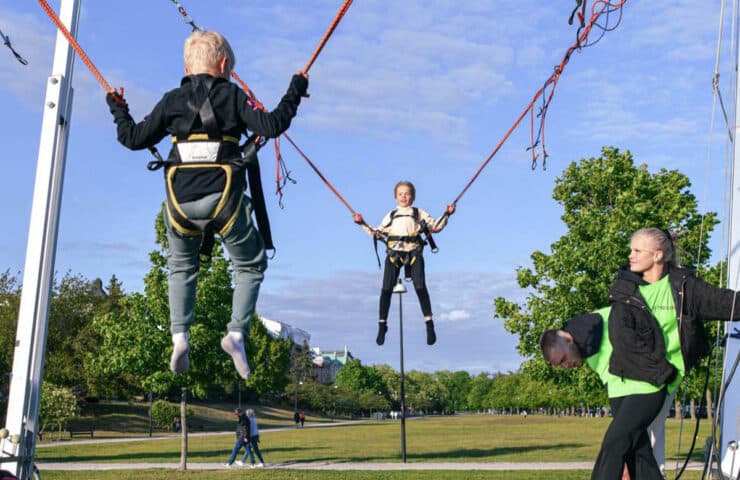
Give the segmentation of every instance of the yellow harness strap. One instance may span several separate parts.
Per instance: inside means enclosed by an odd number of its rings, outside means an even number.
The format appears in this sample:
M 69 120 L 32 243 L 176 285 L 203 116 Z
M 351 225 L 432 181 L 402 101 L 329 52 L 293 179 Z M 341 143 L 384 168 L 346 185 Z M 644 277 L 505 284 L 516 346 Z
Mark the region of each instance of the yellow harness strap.
M 206 141 L 211 140 L 207 133 L 195 133 L 189 135 L 185 141 Z M 235 137 L 226 135 L 222 135 L 221 140 L 222 141 L 233 143 L 239 145 L 239 139 Z M 178 141 L 177 136 L 171 136 L 172 143 L 177 143 Z

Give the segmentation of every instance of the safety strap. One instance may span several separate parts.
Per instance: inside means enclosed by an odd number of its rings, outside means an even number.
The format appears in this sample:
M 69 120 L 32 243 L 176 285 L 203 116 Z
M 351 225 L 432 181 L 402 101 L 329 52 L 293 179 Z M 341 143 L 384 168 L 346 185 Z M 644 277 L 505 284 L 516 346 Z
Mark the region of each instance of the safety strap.
M 265 202 L 261 179 L 261 173 L 257 153 L 262 144 L 257 136 L 253 134 L 254 135 L 250 136 L 242 147 L 242 161 L 246 167 L 250 194 L 252 202 L 258 229 L 262 237 L 267 250 L 275 250 L 271 234 L 271 230 Z

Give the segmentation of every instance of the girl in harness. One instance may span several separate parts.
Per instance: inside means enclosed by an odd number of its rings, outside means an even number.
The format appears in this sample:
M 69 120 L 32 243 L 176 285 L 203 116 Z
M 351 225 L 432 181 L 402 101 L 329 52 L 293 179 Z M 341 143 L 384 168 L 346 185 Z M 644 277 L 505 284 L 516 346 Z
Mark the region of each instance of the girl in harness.
M 392 293 L 400 273 L 401 267 L 405 267 L 405 277 L 412 279 L 426 323 L 426 340 L 428 345 L 433 345 L 436 341 L 430 298 L 425 281 L 423 250 L 425 241 L 421 234 L 426 234 L 430 240 L 431 234 L 442 230 L 446 226 L 449 216 L 455 212 L 455 204 L 448 205 L 444 214 L 436 220 L 424 210 L 412 206 L 415 199 L 415 187 L 410 181 L 399 181 L 394 188 L 394 194 L 398 207 L 387 214 L 376 230 L 365 224 L 360 215 L 356 215 L 355 221 L 370 235 L 380 239 L 386 239 L 387 251 L 379 303 L 379 322 L 376 342 L 379 346 L 384 344 L 387 328 L 387 320 Z
M 108 93 L 106 99 L 116 124 L 119 142 L 133 151 L 153 146 L 171 134 L 173 145 L 168 161 L 164 162 L 167 197 L 164 214 L 169 246 L 168 266 L 170 320 L 173 348 L 169 368 L 176 374 L 184 373 L 189 368 L 189 329 L 193 322 L 201 245 L 214 230 L 221 235 L 233 266 L 234 287 L 231 320 L 226 327 L 227 333 L 221 341 L 221 348 L 231 356 L 236 370 L 243 379 L 249 378 L 250 370 L 245 351 L 244 340 L 254 313 L 259 290 L 267 264 L 263 238 L 252 222 L 252 202 L 245 194 L 245 173 L 238 144 L 240 136 L 250 131 L 265 138 L 276 137 L 288 129 L 308 85 L 307 75 L 302 73 L 294 75 L 286 93 L 271 113 L 253 107 L 245 92 L 228 80 L 235 63 L 233 51 L 224 37 L 217 32 L 197 30 L 184 43 L 185 76 L 179 87 L 167 92 L 145 120 L 139 123 L 134 122 L 122 97 L 114 91 Z M 209 220 L 223 222 L 214 227 Z

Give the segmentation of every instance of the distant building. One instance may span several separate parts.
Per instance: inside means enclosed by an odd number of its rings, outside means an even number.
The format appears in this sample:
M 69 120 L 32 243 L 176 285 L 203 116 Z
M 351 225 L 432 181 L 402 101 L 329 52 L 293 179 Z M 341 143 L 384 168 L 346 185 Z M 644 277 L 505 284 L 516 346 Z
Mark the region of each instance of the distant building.
M 264 325 L 268 332 L 273 338 L 290 339 L 293 344 L 299 347 L 301 347 L 304 343 L 309 344 L 310 338 L 310 334 L 304 330 L 279 321 L 273 320 L 260 316 L 260 322 Z
M 333 384 L 337 373 L 341 367 L 354 358 L 345 345 L 344 351 L 321 351 L 319 347 L 315 347 L 311 349 L 313 359 L 312 376 L 318 382 L 324 384 Z

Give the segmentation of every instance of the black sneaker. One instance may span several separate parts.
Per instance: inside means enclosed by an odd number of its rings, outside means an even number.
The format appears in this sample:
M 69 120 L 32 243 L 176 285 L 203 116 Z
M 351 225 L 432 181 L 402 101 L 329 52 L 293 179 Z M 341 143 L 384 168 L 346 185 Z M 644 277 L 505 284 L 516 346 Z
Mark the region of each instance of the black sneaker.
M 376 343 L 380 346 L 384 344 L 385 338 L 386 333 L 388 329 L 387 324 L 384 322 L 379 322 L 378 325 L 378 331 L 376 339 Z
M 436 341 L 436 334 L 434 329 L 434 325 L 432 320 L 425 321 L 426 325 L 426 340 L 428 345 L 433 345 Z

